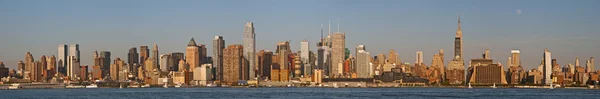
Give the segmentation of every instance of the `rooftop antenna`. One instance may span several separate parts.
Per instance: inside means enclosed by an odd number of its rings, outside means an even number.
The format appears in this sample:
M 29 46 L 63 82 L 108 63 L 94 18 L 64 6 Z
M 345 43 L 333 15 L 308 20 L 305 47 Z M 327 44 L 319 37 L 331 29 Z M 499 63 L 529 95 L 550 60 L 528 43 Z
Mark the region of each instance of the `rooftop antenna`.
M 328 26 L 328 34 L 331 35 L 331 28 L 329 27 L 331 27 L 330 23 L 331 23 L 329 19 Z
M 337 28 L 337 32 L 340 32 L 339 21 L 339 19 L 337 19 L 337 26 L 338 24 Z
M 321 24 L 321 41 L 323 38 L 323 24 Z

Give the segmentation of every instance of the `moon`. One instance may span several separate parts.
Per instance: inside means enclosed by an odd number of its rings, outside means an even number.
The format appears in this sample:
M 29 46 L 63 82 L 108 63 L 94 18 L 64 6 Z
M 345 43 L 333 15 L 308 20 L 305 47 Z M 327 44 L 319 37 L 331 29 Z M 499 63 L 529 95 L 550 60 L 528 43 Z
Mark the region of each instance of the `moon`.
M 521 15 L 522 11 L 521 9 L 517 9 L 516 12 L 517 15 Z

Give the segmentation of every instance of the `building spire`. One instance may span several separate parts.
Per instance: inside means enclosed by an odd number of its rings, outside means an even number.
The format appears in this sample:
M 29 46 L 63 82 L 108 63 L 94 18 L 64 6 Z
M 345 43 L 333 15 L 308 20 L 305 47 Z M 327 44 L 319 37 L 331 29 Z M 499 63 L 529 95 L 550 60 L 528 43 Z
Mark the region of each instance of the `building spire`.
M 188 45 L 189 46 L 197 46 L 193 37 L 192 37 L 189 42 Z
M 456 33 L 456 37 L 458 38 L 462 38 L 462 31 L 460 25 L 461 25 L 460 18 L 460 14 L 459 12 L 458 19 L 458 27 Z
M 321 36 L 320 34 L 321 37 L 321 41 L 323 38 L 323 24 L 321 24 Z

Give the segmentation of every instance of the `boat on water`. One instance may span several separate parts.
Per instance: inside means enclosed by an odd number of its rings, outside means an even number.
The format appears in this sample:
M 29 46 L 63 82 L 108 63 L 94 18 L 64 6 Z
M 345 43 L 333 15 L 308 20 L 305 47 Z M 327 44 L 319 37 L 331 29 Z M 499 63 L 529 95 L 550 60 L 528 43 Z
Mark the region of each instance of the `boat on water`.
M 163 87 L 164 88 L 169 88 L 168 84 L 164 84 Z
M 95 84 L 92 84 L 90 85 L 84 87 L 90 89 L 93 88 L 97 88 L 99 87 Z
M 178 88 L 182 87 L 181 86 L 181 84 L 177 84 L 173 87 Z
M 217 87 L 217 85 L 215 84 L 207 84 L 206 87 Z
M 69 85 L 64 88 L 72 89 L 76 89 L 85 88 L 85 86 L 77 85 Z
M 123 85 L 121 83 L 119 87 L 121 90 L 123 87 Z
M 497 88 L 495 82 L 492 87 L 491 85 L 491 88 Z
M 146 84 L 140 87 L 145 88 L 147 88 L 151 86 L 148 84 Z
M 549 89 L 554 89 L 554 87 L 552 83 L 551 82 Z

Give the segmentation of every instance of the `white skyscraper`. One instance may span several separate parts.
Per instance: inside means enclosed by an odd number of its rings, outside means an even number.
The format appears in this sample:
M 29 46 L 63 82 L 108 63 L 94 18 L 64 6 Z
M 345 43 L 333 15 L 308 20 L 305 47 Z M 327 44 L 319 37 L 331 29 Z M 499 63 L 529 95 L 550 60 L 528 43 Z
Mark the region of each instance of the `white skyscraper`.
M 551 54 L 546 48 L 544 51 L 544 60 L 543 81 L 544 84 L 551 84 L 552 82 L 551 74 L 552 72 L 552 64 L 551 59 L 552 61 Z
M 73 79 L 77 78 L 80 73 L 79 74 L 80 67 L 79 69 L 80 65 L 78 61 L 80 60 L 76 59 L 76 56 L 69 56 L 67 59 L 69 63 L 68 64 L 66 70 L 67 68 L 67 76 Z
M 370 62 L 370 53 L 366 51 L 364 45 L 359 45 L 357 48 L 358 50 L 356 54 L 357 54 L 356 59 L 356 71 L 358 78 L 372 78 L 371 73 L 372 75 L 371 70 L 372 70 L 370 66 L 371 65 L 373 65 Z
M 304 74 L 305 76 L 310 75 L 311 75 L 313 65 L 312 67 L 312 64 L 308 61 L 310 61 L 310 57 L 309 53 L 310 49 L 309 46 L 309 42 L 305 40 L 304 39 L 301 43 L 301 51 L 300 55 L 301 61 L 303 65 L 304 70 Z
M 244 58 L 249 62 L 248 66 L 249 70 L 249 78 L 252 79 L 256 78 L 255 69 L 256 71 L 255 60 L 255 32 L 254 27 L 252 22 L 248 22 L 245 24 L 243 40 L 244 46 L 243 44 L 244 49 L 243 50 L 244 54 Z
M 416 54 L 416 62 L 414 63 L 418 64 L 422 64 L 423 62 L 423 52 L 421 51 L 417 51 Z
M 77 44 L 72 44 L 70 45 L 69 46 L 69 53 L 67 59 L 67 68 L 66 66 L 67 74 L 68 76 L 74 78 L 78 77 L 79 73 L 80 61 L 80 56 L 79 45 Z
M 57 65 L 58 67 L 56 67 L 57 73 L 64 73 L 64 71 L 57 69 L 60 67 L 64 67 L 63 68 L 67 66 L 68 48 L 68 46 L 64 44 L 60 44 L 58 47 L 58 59 L 55 61 L 57 61 Z
M 159 67 L 160 71 L 167 72 L 168 72 L 170 67 L 171 67 L 173 66 L 169 66 L 168 62 L 170 57 L 172 57 L 168 54 L 163 54 L 161 55 L 160 56 L 160 63 Z

